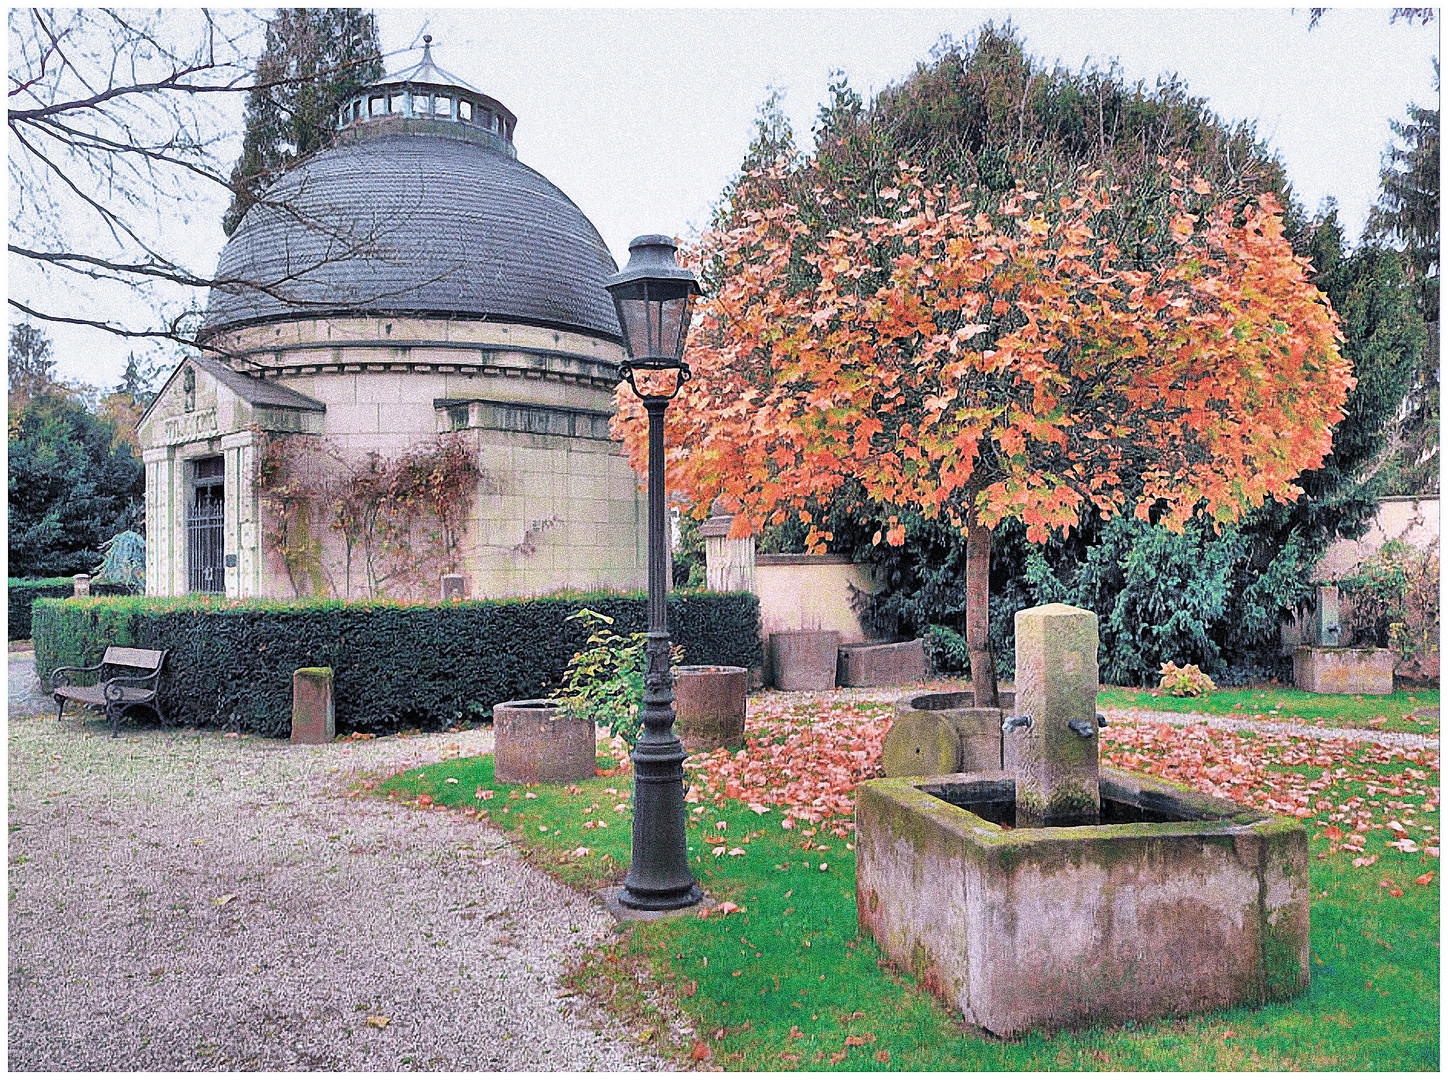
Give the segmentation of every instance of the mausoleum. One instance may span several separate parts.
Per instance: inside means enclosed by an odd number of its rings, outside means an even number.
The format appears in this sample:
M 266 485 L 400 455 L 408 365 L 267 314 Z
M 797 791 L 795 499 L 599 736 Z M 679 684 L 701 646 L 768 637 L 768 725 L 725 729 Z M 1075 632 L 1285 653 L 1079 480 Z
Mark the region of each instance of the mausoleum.
M 199 338 L 208 350 L 181 363 L 139 425 L 146 471 L 147 591 L 154 596 L 202 592 L 231 596 L 360 595 L 341 532 L 313 523 L 310 538 L 318 565 L 302 588 L 269 542 L 268 501 L 259 489 L 257 458 L 267 439 L 307 434 L 337 460 L 387 459 L 451 432 L 473 449 L 486 475 L 472 499 L 456 562 L 471 596 L 534 595 L 566 588 L 638 589 L 644 584 L 643 502 L 634 474 L 608 428 L 622 347 L 617 317 L 603 283 L 617 268 L 597 230 L 565 194 L 515 156 L 513 112 L 434 63 L 429 38 L 420 62 L 363 88 L 338 113 L 338 142 L 287 170 L 247 212 L 221 255 Z M 437 575 L 412 581 L 393 595 L 437 596 Z M 326 522 L 327 508 L 312 508 L 314 522 Z

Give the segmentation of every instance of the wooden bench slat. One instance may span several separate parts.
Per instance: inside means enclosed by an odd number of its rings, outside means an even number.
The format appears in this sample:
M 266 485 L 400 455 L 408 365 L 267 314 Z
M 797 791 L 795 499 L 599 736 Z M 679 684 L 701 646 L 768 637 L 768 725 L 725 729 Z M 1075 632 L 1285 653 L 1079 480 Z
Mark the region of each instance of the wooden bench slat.
M 154 669 L 161 663 L 162 651 L 126 647 L 110 646 L 105 651 L 102 663 L 132 667 Z

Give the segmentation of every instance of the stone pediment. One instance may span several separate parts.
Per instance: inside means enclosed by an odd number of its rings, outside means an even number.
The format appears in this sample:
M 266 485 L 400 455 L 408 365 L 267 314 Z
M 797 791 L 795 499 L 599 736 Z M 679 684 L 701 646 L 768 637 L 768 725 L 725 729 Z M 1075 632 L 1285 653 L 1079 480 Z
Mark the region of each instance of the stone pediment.
M 167 381 L 138 424 L 138 434 L 142 447 L 151 449 L 215 438 L 255 427 L 266 431 L 320 433 L 324 404 L 275 382 L 238 372 L 214 360 L 192 356 L 183 361 Z

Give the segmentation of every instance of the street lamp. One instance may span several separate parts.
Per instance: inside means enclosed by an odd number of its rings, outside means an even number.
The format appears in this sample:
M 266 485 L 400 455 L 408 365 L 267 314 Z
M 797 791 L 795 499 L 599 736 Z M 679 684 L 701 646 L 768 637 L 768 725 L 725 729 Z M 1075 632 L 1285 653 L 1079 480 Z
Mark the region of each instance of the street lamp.
M 629 265 L 604 283 L 615 303 L 629 357 L 620 365 L 620 375 L 641 399 L 648 416 L 648 628 L 645 647 L 646 669 L 641 718 L 643 730 L 630 757 L 634 767 L 634 810 L 631 863 L 618 899 L 622 906 L 642 910 L 672 910 L 689 906 L 702 899 L 702 891 L 688 866 L 682 764 L 687 754 L 673 728 L 675 719 L 666 600 L 664 417 L 667 405 L 691 375 L 682 359 L 693 298 L 701 292 L 693 274 L 675 263 L 676 244 L 666 235 L 643 235 L 631 241 Z

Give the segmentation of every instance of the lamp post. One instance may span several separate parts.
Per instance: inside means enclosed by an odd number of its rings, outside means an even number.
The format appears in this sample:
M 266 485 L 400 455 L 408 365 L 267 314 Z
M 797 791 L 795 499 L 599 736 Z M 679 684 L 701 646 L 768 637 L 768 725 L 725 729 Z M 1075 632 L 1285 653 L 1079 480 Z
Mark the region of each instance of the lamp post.
M 675 720 L 666 601 L 665 473 L 663 431 L 666 406 L 691 375 L 682 359 L 693 298 L 701 292 L 693 274 L 675 263 L 676 244 L 666 235 L 643 235 L 631 241 L 629 264 L 605 283 L 617 309 L 628 355 L 619 372 L 641 399 L 648 415 L 648 628 L 645 647 L 646 669 L 641 718 L 643 730 L 630 757 L 634 767 L 634 808 L 631 863 L 618 899 L 622 906 L 642 910 L 672 910 L 689 906 L 702 899 L 702 891 L 688 866 L 682 764 L 687 754 L 673 728 Z

